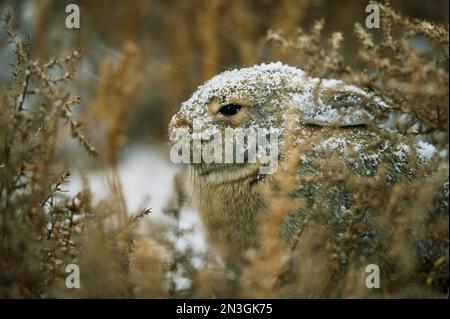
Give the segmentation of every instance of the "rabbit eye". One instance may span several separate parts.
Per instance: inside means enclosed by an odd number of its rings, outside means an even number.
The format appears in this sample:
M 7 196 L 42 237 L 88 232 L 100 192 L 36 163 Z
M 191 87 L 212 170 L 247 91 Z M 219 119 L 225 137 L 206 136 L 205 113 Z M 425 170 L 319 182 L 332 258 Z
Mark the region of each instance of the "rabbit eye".
M 221 107 L 218 112 L 223 115 L 226 116 L 233 116 L 237 114 L 241 108 L 241 106 L 237 104 L 226 104 Z

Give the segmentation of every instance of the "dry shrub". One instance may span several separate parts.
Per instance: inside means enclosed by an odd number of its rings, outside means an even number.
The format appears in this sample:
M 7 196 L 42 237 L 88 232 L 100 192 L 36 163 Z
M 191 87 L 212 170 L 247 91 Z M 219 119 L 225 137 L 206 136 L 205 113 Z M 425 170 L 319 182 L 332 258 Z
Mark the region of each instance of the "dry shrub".
M 386 169 L 382 166 L 377 173 L 380 178 L 356 178 L 349 168 L 331 159 L 318 159 L 314 162 L 324 172 L 322 181 L 329 190 L 337 185 L 345 187 L 351 195 L 352 211 L 348 216 L 342 230 L 337 230 L 321 208 L 317 209 L 304 228 L 295 253 L 300 259 L 293 267 L 297 280 L 290 288 L 288 295 L 306 297 L 384 297 L 443 296 L 448 292 L 448 63 L 448 28 L 422 21 L 410 20 L 398 14 L 387 5 L 380 5 L 382 23 L 381 34 L 372 35 L 359 24 L 355 24 L 355 32 L 361 44 L 357 63 L 348 63 L 339 51 L 342 46 L 343 35 L 337 31 L 328 41 L 322 39 L 323 20 L 316 23 L 310 33 L 300 30 L 295 38 L 285 38 L 280 31 L 269 31 L 267 38 L 282 49 L 296 53 L 299 66 L 313 76 L 338 78 L 375 93 L 396 110 L 388 119 L 386 114 L 376 114 L 379 123 L 386 122 L 403 135 L 412 150 L 409 161 L 414 173 L 414 178 L 399 178 L 394 184 L 386 180 Z M 383 290 L 369 290 L 364 287 L 365 266 L 374 262 L 381 267 Z M 438 153 L 427 166 L 417 162 L 414 140 L 427 140 L 436 147 Z M 367 246 L 361 238 L 369 228 L 382 235 L 373 238 L 373 242 Z M 426 49 L 419 53 L 416 47 L 418 39 L 426 41 Z M 385 140 L 395 142 L 396 136 L 386 132 L 382 135 Z M 269 203 L 275 202 L 277 207 L 281 206 L 278 191 Z M 307 182 L 307 176 L 301 176 L 299 184 Z M 378 127 L 369 128 L 378 132 Z M 277 213 L 272 209 L 272 216 Z
M 387 4 L 379 4 L 382 27 L 375 33 L 371 33 L 359 23 L 355 24 L 355 33 L 360 44 L 356 61 L 346 60 L 342 53 L 344 35 L 335 31 L 328 40 L 323 39 L 322 31 L 324 24 L 323 20 L 316 22 L 309 33 L 300 29 L 297 36 L 293 38 L 285 38 L 280 30 L 268 32 L 267 39 L 283 50 L 293 51 L 298 65 L 312 76 L 341 79 L 348 83 L 357 85 L 375 93 L 389 105 L 407 115 L 397 123 L 397 129 L 406 134 L 428 134 L 433 144 L 448 148 L 448 60 L 449 52 L 448 28 L 425 21 L 412 20 L 397 13 Z
M 137 44 L 131 41 L 124 42 L 122 53 L 118 53 L 117 61 L 113 62 L 107 56 L 103 59 L 100 65 L 99 77 L 100 81 L 97 90 L 95 99 L 88 108 L 84 115 L 87 126 L 91 123 L 99 123 L 103 126 L 104 134 L 99 134 L 107 141 L 106 148 L 103 153 L 106 154 L 106 162 L 116 165 L 120 144 L 123 143 L 123 137 L 126 131 L 128 116 L 132 114 L 138 92 L 142 87 L 143 74 L 141 70 L 143 59 L 142 53 Z
M 1 91 L 0 134 L 0 231 L 1 235 L 0 250 L 0 298 L 21 297 L 140 297 L 164 296 L 165 280 L 163 264 L 159 250 L 138 235 L 136 229 L 143 216 L 150 214 L 148 209 L 129 217 L 122 199 L 114 190 L 110 198 L 94 206 L 86 177 L 83 191 L 72 197 L 65 195 L 64 185 L 68 182 L 70 174 L 64 164 L 56 160 L 55 151 L 61 123 L 70 129 L 72 137 L 78 140 L 87 153 L 94 156 L 98 153 L 80 130 L 81 124 L 74 119 L 72 110 L 80 100 L 71 96 L 66 87 L 74 75 L 75 61 L 80 51 L 74 51 L 70 56 L 43 61 L 32 58 L 28 40 L 21 40 L 13 28 L 11 12 L 5 12 L 4 28 L 15 54 L 15 62 L 12 66 L 13 78 L 10 87 Z M 83 278 L 80 289 L 66 289 L 66 266 L 73 263 L 79 265 Z M 120 110 L 126 107 L 126 101 L 117 97 L 122 94 L 127 98 L 131 92 L 124 87 L 118 89 L 112 91 L 117 92 L 115 102 L 120 104 L 119 110 L 109 109 L 113 121 L 119 122 Z M 131 44 L 125 49 L 133 55 L 137 49 Z M 124 73 L 123 66 L 112 72 Z M 118 134 L 110 133 L 110 141 Z

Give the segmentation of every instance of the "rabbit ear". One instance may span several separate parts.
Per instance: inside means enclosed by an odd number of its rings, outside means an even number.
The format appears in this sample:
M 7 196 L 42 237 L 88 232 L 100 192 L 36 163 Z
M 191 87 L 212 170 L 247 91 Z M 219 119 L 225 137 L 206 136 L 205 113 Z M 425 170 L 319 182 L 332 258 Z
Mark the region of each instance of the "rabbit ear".
M 389 107 L 372 94 L 366 92 L 354 86 L 348 85 L 344 85 L 342 81 L 328 80 L 323 80 L 310 87 L 310 89 L 305 88 L 299 93 L 294 96 L 294 101 L 300 112 L 299 116 L 301 121 L 306 124 L 311 124 L 321 126 L 336 126 L 340 127 L 351 126 L 367 125 L 374 122 L 374 115 L 386 111 Z

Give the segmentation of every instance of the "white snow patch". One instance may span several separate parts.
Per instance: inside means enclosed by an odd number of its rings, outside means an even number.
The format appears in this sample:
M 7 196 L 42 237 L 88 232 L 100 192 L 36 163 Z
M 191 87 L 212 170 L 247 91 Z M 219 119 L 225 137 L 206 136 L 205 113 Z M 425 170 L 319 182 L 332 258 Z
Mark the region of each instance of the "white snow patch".
M 405 144 L 406 143 L 401 143 L 397 148 L 395 152 L 394 153 L 395 156 L 399 158 L 400 161 L 405 161 L 409 155 L 410 149 L 409 145 Z
M 174 176 L 180 168 L 171 163 L 170 159 L 165 157 L 161 149 L 144 146 L 139 146 L 127 151 L 118 166 L 118 173 L 122 184 L 123 192 L 129 213 L 134 213 L 144 208 L 151 208 L 152 212 L 148 218 L 158 222 L 169 223 L 173 223 L 172 219 L 162 211 L 172 194 Z M 196 212 L 191 208 L 187 207 L 182 209 L 180 217 L 179 226 L 180 230 L 185 230 L 192 229 L 195 231 L 187 232 L 174 243 L 181 251 L 185 251 L 189 247 L 198 253 L 202 253 L 206 251 L 207 247 L 204 231 L 201 226 L 201 222 Z M 87 172 L 88 180 L 93 193 L 94 204 L 108 196 L 108 188 L 106 176 L 107 172 L 102 170 Z M 82 183 L 80 175 L 76 174 L 76 169 L 72 169 L 73 173 L 69 183 L 66 187 L 70 195 L 74 195 L 82 189 Z
M 318 146 L 319 149 L 327 150 L 342 151 L 343 151 L 345 147 L 347 144 L 347 140 L 343 138 L 339 138 L 331 137 L 320 142 Z M 317 149 L 317 148 L 318 147 L 314 148 Z
M 419 140 L 416 145 L 416 150 L 418 158 L 422 161 L 428 161 L 432 159 L 432 158 L 436 153 L 436 147 L 433 145 Z

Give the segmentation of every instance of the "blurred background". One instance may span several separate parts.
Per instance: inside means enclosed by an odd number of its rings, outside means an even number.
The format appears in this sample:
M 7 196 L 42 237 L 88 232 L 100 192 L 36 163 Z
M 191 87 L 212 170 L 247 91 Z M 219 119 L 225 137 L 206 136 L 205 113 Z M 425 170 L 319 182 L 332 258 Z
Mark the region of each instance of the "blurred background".
M 345 39 L 344 54 L 351 59 L 356 53 L 356 42 L 353 34 L 354 22 L 364 23 L 366 17 L 365 8 L 368 2 L 360 0 L 282 0 L 278 1 L 262 0 L 253 1 L 221 0 L 202 1 L 148 0 L 72 0 L 68 1 L 54 0 L 0 0 L 0 11 L 8 7 L 12 9 L 21 37 L 30 36 L 33 56 L 44 60 L 70 54 L 76 47 L 82 50 L 76 77 L 69 85 L 73 96 L 81 96 L 81 104 L 74 109 L 85 133 L 100 154 L 99 158 L 90 158 L 63 134 L 60 138 L 58 156 L 66 161 L 74 175 L 68 189 L 75 193 L 81 186 L 81 180 L 76 173 L 85 170 L 98 200 L 109 192 L 104 176 L 105 169 L 111 164 L 117 167 L 128 209 L 133 212 L 143 206 L 151 207 L 156 216 L 161 214 L 171 192 L 172 177 L 178 169 L 168 160 L 167 125 L 180 103 L 187 99 L 197 86 L 214 75 L 233 67 L 247 66 L 262 62 L 279 61 L 295 65 L 299 64 L 292 53 L 284 52 L 268 44 L 265 38 L 268 29 L 280 29 L 288 36 L 294 34 L 298 28 L 309 29 L 317 19 L 325 18 L 324 34 L 342 30 Z M 392 7 L 406 16 L 430 20 L 437 23 L 448 24 L 449 3 L 445 0 L 424 1 L 418 0 L 391 1 Z M 0 34 L 0 85 L 5 86 L 10 82 L 13 53 L 6 44 L 5 34 Z M 80 6 L 81 29 L 66 29 L 66 7 L 70 2 Z M 193 214 L 186 220 L 193 225 L 197 223 Z

